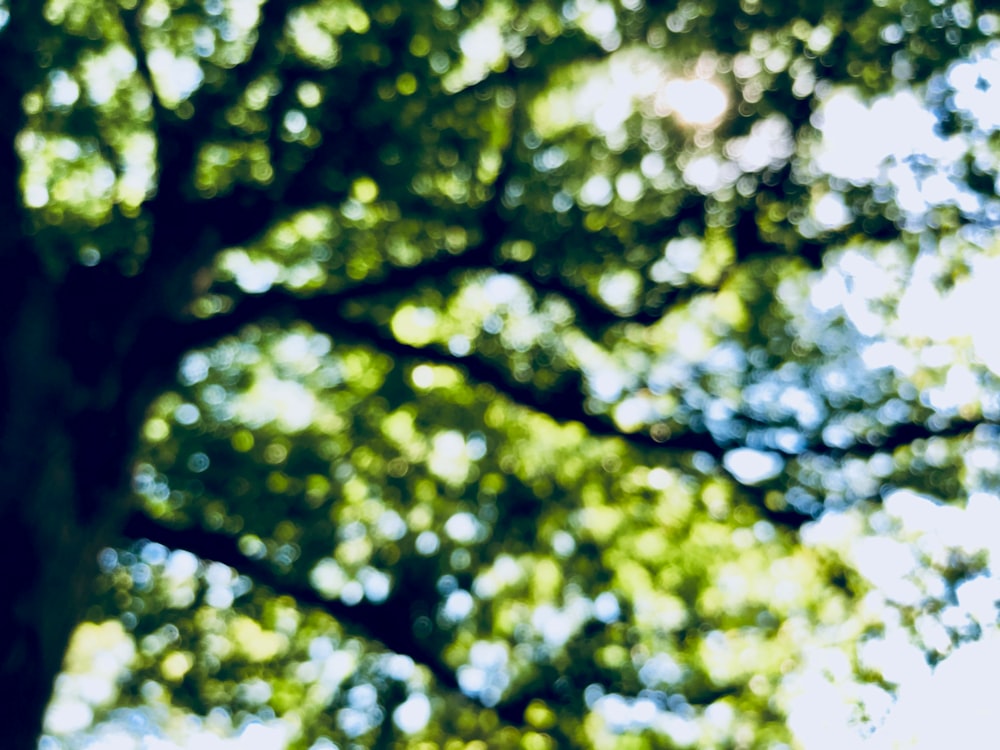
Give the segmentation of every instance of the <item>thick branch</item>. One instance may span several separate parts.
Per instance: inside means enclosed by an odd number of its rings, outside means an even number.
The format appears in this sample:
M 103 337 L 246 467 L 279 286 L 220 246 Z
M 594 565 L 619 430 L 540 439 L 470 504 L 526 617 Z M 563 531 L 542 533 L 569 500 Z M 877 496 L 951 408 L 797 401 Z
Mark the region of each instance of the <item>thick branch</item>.
M 150 94 L 150 102 L 154 115 L 154 129 L 163 116 L 164 108 L 156 91 L 153 75 L 148 60 L 142 38 L 139 16 L 140 12 L 140 4 L 136 3 L 131 9 L 123 8 L 119 10 L 123 27 L 134 57 L 136 61 L 136 67 L 139 75 Z
M 709 433 L 678 432 L 659 440 L 646 432 L 627 433 L 617 428 L 606 416 L 588 413 L 581 404 L 582 394 L 578 387 L 569 387 L 541 391 L 529 385 L 523 385 L 508 379 L 500 368 L 487 360 L 475 356 L 459 358 L 433 347 L 418 347 L 400 342 L 387 332 L 372 323 L 337 316 L 343 329 L 336 335 L 358 337 L 373 343 L 381 350 L 403 359 L 420 360 L 449 365 L 463 370 L 474 380 L 490 385 L 516 403 L 547 415 L 558 421 L 574 421 L 584 426 L 590 434 L 603 437 L 617 437 L 644 450 L 693 452 L 701 450 L 720 460 L 724 451 Z M 303 319 L 326 330 L 324 316 L 316 317 L 307 314 Z
M 409 656 L 429 669 L 441 687 L 450 694 L 450 698 L 473 704 L 472 700 L 461 692 L 455 673 L 440 661 L 440 648 L 429 638 L 420 638 L 412 628 L 417 615 L 410 610 L 414 594 L 405 581 L 396 582 L 396 594 L 380 605 L 362 601 L 355 605 L 348 605 L 339 600 L 324 598 L 312 587 L 280 573 L 265 561 L 251 559 L 241 552 L 237 540 L 233 537 L 196 528 L 177 528 L 166 526 L 140 512 L 134 512 L 122 532 L 129 539 L 146 539 L 173 549 L 184 549 L 205 560 L 220 562 L 248 575 L 258 584 L 294 598 L 301 605 L 317 608 L 332 615 L 346 631 L 367 641 L 379 643 L 391 651 Z M 524 721 L 523 711 L 520 707 L 506 710 L 501 706 L 497 710 L 501 720 L 519 727 Z
M 889 428 L 884 436 L 878 434 L 870 441 L 858 441 L 848 446 L 840 448 L 831 448 L 818 443 L 807 449 L 811 453 L 839 458 L 851 456 L 865 458 L 881 453 L 891 453 L 897 449 L 910 445 L 920 440 L 936 438 L 951 438 L 967 436 L 980 426 L 998 426 L 998 422 L 985 418 L 977 419 L 955 419 L 939 427 L 935 427 L 925 422 L 910 422 L 897 424 Z
M 353 296 L 350 292 L 304 298 L 283 290 L 273 289 L 264 295 L 243 297 L 230 313 L 187 324 L 167 324 L 148 337 L 150 348 L 181 352 L 207 345 L 224 336 L 233 334 L 245 325 L 262 320 L 271 320 L 287 324 L 297 320 L 305 322 L 339 340 L 352 340 L 370 344 L 397 358 L 432 362 L 456 367 L 463 370 L 474 380 L 490 385 L 513 401 L 562 421 L 577 421 L 593 435 L 620 438 L 644 450 L 671 451 L 704 451 L 719 460 L 731 446 L 722 446 L 707 432 L 680 432 L 658 439 L 645 432 L 627 433 L 620 430 L 605 416 L 588 413 L 582 406 L 579 388 L 542 391 L 510 380 L 497 365 L 476 356 L 460 358 L 434 347 L 419 347 L 401 342 L 381 327 L 368 321 L 345 316 L 341 311 L 341 304 Z
M 618 428 L 606 416 L 588 413 L 583 406 L 580 387 L 568 384 L 556 389 L 542 391 L 515 381 L 498 365 L 477 356 L 457 357 L 437 347 L 419 347 L 400 342 L 385 329 L 369 321 L 346 316 L 342 311 L 343 303 L 369 294 L 371 287 L 359 286 L 334 294 L 303 299 L 283 290 L 274 290 L 264 295 L 243 297 L 229 314 L 194 323 L 174 326 L 172 335 L 182 337 L 171 344 L 169 336 L 156 337 L 155 342 L 181 351 L 205 345 L 252 322 L 269 319 L 287 323 L 300 319 L 341 340 L 352 340 L 370 344 L 399 359 L 425 361 L 452 366 L 464 370 L 471 379 L 490 385 L 516 403 L 561 421 L 574 421 L 584 426 L 591 435 L 620 438 L 645 453 L 664 451 L 675 453 L 704 452 L 720 462 L 729 450 L 740 446 L 742 442 L 721 440 L 708 432 L 683 431 L 660 438 L 649 432 L 626 433 Z M 994 422 L 982 420 L 956 420 L 938 428 L 924 423 L 905 423 L 892 428 L 882 440 L 873 442 L 860 441 L 845 447 L 830 447 L 816 441 L 802 451 L 784 452 L 785 458 L 793 461 L 806 455 L 826 455 L 838 460 L 850 456 L 867 457 L 880 452 L 889 452 L 920 439 L 958 437 L 968 434 L 979 426 Z M 811 517 L 792 510 L 769 509 L 764 501 L 764 493 L 753 487 L 743 487 L 747 498 L 775 523 L 794 530 Z M 404 284 L 404 274 L 393 274 L 392 283 Z M 783 452 L 771 446 L 770 451 Z

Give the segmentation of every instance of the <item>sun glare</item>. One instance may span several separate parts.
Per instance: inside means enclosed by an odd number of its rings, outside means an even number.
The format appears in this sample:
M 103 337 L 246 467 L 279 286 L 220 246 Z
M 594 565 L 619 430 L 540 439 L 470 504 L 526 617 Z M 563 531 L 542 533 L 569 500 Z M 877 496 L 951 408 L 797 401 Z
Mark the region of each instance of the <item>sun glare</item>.
M 655 105 L 657 114 L 665 115 L 672 114 L 684 123 L 695 126 L 710 126 L 718 122 L 725 113 L 729 105 L 728 96 L 721 86 L 709 80 L 700 80 L 675 79 L 667 83 L 657 95 Z
M 661 59 L 639 50 L 629 49 L 612 55 L 606 63 L 594 66 L 575 83 L 557 89 L 541 99 L 536 114 L 536 125 L 543 134 L 550 135 L 582 122 L 590 123 L 600 132 L 610 136 L 621 130 L 630 116 L 638 110 L 649 116 L 674 118 L 687 126 L 703 129 L 716 127 L 730 107 L 730 95 L 722 85 L 711 78 L 712 66 L 700 64 L 695 78 L 678 77 Z

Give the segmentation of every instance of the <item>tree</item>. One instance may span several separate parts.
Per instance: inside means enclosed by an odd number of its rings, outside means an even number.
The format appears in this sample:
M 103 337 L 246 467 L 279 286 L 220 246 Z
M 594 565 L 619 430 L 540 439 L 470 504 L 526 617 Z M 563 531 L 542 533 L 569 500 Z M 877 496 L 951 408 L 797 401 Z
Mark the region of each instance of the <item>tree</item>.
M 858 639 L 871 623 L 851 611 L 867 584 L 839 555 L 800 542 L 798 529 L 825 513 L 872 506 L 900 487 L 950 501 L 992 481 L 970 472 L 963 453 L 990 441 L 997 411 L 990 397 L 936 398 L 934 387 L 960 376 L 988 395 L 997 377 L 980 362 L 928 356 L 908 366 L 871 367 L 874 344 L 902 356 L 922 341 L 864 324 L 845 306 L 809 304 L 813 286 L 892 270 L 899 280 L 933 254 L 940 285 L 956 284 L 983 254 L 997 209 L 995 129 L 963 102 L 958 72 L 989 53 L 999 19 L 964 2 L 849 3 L 701 2 L 353 2 L 349 0 L 56 0 L 2 5 L 2 54 L 3 385 L 0 512 L 7 607 L 0 616 L 3 729 L 13 748 L 33 745 L 72 630 L 80 621 L 115 624 L 137 651 L 117 694 L 78 701 L 102 719 L 148 721 L 184 709 L 226 724 L 280 717 L 294 747 L 367 746 L 464 747 L 776 747 L 789 740 L 778 689 L 811 635 L 850 622 Z M 881 175 L 848 175 L 823 154 L 821 124 L 835 104 L 868 100 L 913 91 L 961 153 L 937 168 L 919 148 Z M 950 590 L 982 569 L 982 559 L 933 561 Z M 900 187 L 910 174 L 952 185 L 916 207 Z M 904 291 L 890 286 L 860 303 L 891 306 Z

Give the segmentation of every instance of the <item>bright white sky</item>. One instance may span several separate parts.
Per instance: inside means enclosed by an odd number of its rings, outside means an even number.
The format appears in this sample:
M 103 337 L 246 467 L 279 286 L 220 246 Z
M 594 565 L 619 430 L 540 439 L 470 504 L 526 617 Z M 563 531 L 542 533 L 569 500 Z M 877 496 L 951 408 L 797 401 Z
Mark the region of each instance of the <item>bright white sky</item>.
M 898 492 L 886 499 L 885 512 L 902 524 L 904 531 L 923 534 L 922 544 L 943 557 L 948 548 L 988 553 L 988 573 L 958 588 L 958 604 L 947 609 L 945 618 L 953 622 L 975 622 L 983 629 L 980 640 L 957 648 L 933 670 L 890 614 L 885 638 L 863 651 L 863 658 L 900 686 L 897 703 L 880 689 L 857 689 L 850 677 L 850 667 L 839 648 L 817 649 L 795 685 L 790 724 L 805 750 L 939 750 L 944 747 L 989 748 L 996 747 L 997 691 L 993 675 L 1000 674 L 1000 630 L 997 626 L 1000 582 L 1000 497 L 975 492 L 964 508 L 940 506 L 911 492 Z M 941 265 L 940 257 L 928 256 L 917 262 L 892 322 L 873 312 L 869 304 L 894 286 L 893 276 L 870 259 L 851 254 L 813 291 L 813 303 L 822 310 L 839 305 L 863 334 L 886 338 L 884 343 L 871 347 L 862 357 L 873 367 L 891 364 L 905 374 L 920 359 L 955 356 L 946 342 L 970 338 L 973 358 L 1000 376 L 1000 338 L 996 334 L 996 321 L 1000 319 L 1000 258 L 984 256 L 974 260 L 970 275 L 944 296 L 935 288 L 932 278 Z M 817 159 L 825 171 L 858 182 L 871 182 L 882 172 L 896 189 L 901 208 L 918 216 L 930 205 L 951 201 L 974 207 L 973 197 L 960 192 L 946 175 L 961 153 L 961 143 L 934 134 L 933 119 L 910 93 L 901 93 L 867 106 L 848 93 L 832 96 L 825 108 L 825 147 Z M 845 548 L 864 575 L 879 588 L 867 604 L 879 609 L 883 601 L 917 602 L 912 578 L 921 574 L 912 545 L 889 536 L 859 535 L 859 525 L 841 516 L 827 516 L 804 535 L 807 542 Z M 955 100 L 987 130 L 1000 126 L 1000 46 L 982 61 L 954 66 L 949 78 L 962 89 Z M 936 407 L 949 410 L 982 397 L 967 367 L 957 363 L 931 400 Z M 904 164 L 909 154 L 924 154 L 932 158 L 937 171 L 921 182 Z M 866 702 L 874 733 L 862 738 L 851 706 L 859 697 Z M 943 629 L 936 633 L 929 617 L 924 635 L 929 642 L 948 643 Z M 908 350 L 899 343 L 910 337 L 928 342 L 923 351 Z M 980 77 L 991 85 L 988 96 L 974 85 Z M 995 466 L 997 455 L 982 458 Z

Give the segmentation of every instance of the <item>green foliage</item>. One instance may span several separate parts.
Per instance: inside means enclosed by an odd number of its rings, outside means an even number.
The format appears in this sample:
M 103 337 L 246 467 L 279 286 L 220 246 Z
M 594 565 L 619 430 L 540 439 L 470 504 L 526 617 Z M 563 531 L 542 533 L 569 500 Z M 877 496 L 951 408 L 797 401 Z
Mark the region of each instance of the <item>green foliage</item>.
M 997 134 L 963 107 L 948 71 L 994 51 L 1000 18 L 964 2 L 592 2 L 269 0 L 48 0 L 41 19 L 22 9 L 0 33 L 7 44 L 33 49 L 16 146 L 32 242 L 54 282 L 90 266 L 149 283 L 133 305 L 160 326 L 135 340 L 179 358 L 176 378 L 149 405 L 132 471 L 135 516 L 104 553 L 87 624 L 79 630 L 50 713 L 47 748 L 77 748 L 103 732 L 231 735 L 262 721 L 290 748 L 619 749 L 789 747 L 788 687 L 812 650 L 835 644 L 863 681 L 892 686 L 859 652 L 894 620 L 934 661 L 975 629 L 939 616 L 958 587 L 987 568 L 986 552 L 958 547 L 925 551 L 912 600 L 885 600 L 850 551 L 850 540 L 905 526 L 877 505 L 901 489 L 954 504 L 996 487 L 996 372 L 969 340 L 894 327 L 910 281 L 926 268 L 946 294 L 995 251 Z M 824 119 L 844 91 L 869 104 L 908 91 L 931 108 L 962 157 L 946 176 L 963 194 L 908 207 L 888 162 L 864 179 L 835 174 L 823 160 Z M 105 692 L 84 689 L 99 648 L 116 648 L 122 663 Z M 948 645 L 923 637 L 935 616 L 950 627 Z M 820 517 L 850 526 L 851 533 L 828 543 Z M 970 385 L 955 404 L 941 394 L 955 377 Z M 70 702 L 94 713 L 74 721 Z M 911 153 L 917 171 L 933 157 Z

